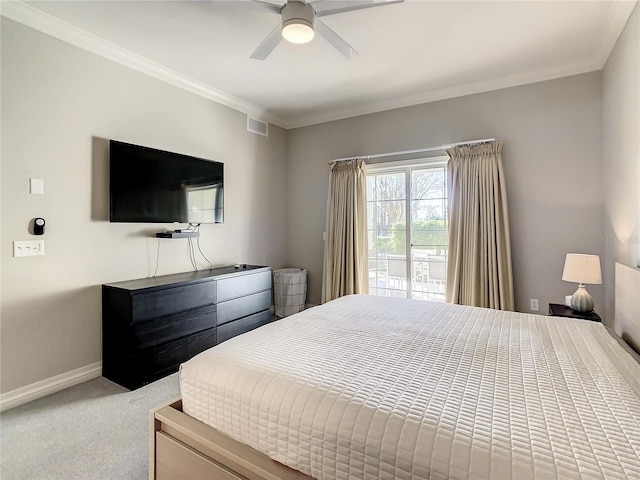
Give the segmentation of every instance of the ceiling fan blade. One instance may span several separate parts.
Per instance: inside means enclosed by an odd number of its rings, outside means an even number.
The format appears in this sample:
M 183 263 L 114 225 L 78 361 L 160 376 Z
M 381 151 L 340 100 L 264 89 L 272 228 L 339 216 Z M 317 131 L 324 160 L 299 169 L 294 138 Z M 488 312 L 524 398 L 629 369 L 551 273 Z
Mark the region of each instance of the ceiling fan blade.
M 261 43 L 251 55 L 250 58 L 261 60 L 264 60 L 275 48 L 280 42 L 282 38 L 281 29 L 282 29 L 280 21 L 273 30 L 269 34 Z
M 258 7 L 268 10 L 274 13 L 280 13 L 283 5 L 286 3 L 281 0 L 267 1 L 269 0 L 252 0 L 251 3 Z
M 315 23 L 315 30 L 321 35 L 348 60 L 349 60 L 353 57 L 358 55 L 358 52 L 354 49 L 344 40 L 323 22 L 316 18 Z
M 319 17 L 356 10 L 381 6 L 404 2 L 404 0 L 345 0 L 341 1 L 335 0 L 323 0 L 312 3 L 316 12 L 316 16 Z

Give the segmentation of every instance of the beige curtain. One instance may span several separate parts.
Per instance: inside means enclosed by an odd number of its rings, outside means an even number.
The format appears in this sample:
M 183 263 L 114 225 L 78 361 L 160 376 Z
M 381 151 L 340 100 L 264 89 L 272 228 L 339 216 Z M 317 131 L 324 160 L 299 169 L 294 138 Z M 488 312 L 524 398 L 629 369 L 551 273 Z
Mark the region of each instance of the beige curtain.
M 449 213 L 449 252 L 446 289 L 446 302 L 506 310 L 514 310 L 514 302 L 510 239 L 505 181 L 501 157 L 502 142 L 491 142 L 479 145 L 454 147 L 446 151 L 450 157 L 448 165 Z
M 368 293 L 367 260 L 366 192 L 366 178 L 363 159 L 335 162 L 331 164 L 330 181 L 327 208 L 327 227 L 325 259 L 325 302 L 348 294 L 361 293 Z

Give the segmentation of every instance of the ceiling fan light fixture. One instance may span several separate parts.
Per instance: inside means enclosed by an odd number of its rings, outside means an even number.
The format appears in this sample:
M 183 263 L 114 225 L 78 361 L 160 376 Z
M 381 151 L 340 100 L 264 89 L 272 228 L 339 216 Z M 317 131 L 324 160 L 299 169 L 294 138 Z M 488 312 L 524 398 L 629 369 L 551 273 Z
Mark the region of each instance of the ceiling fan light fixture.
M 282 35 L 284 39 L 291 43 L 298 44 L 303 44 L 308 43 L 313 40 L 315 33 L 313 27 L 306 23 L 301 22 L 298 20 L 293 20 L 282 27 Z
M 297 1 L 290 1 L 283 6 L 281 11 L 282 19 L 282 37 L 290 43 L 299 44 L 309 43 L 315 36 L 314 27 L 315 12 L 311 4 L 304 3 Z

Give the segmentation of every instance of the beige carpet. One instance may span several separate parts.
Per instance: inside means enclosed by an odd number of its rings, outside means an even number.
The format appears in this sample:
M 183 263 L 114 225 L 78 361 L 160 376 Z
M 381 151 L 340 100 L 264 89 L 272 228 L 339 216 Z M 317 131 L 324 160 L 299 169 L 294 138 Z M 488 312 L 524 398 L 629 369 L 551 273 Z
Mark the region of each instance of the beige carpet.
M 178 396 L 179 390 L 177 373 L 136 390 L 129 391 L 103 378 L 95 379 L 30 403 L 4 412 L 0 416 L 0 479 L 5 480 L 45 480 L 54 479 L 69 480 L 73 479 L 102 480 L 142 480 L 148 478 L 148 411 L 153 407 Z

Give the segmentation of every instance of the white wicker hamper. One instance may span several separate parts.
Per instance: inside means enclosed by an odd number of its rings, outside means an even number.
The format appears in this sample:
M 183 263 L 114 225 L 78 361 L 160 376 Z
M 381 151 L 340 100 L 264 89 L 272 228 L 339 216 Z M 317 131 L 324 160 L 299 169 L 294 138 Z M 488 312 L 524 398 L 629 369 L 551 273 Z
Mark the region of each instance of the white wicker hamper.
M 273 271 L 274 283 L 274 293 L 275 315 L 282 318 L 304 310 L 306 297 L 307 285 L 307 270 L 300 268 L 286 268 Z

